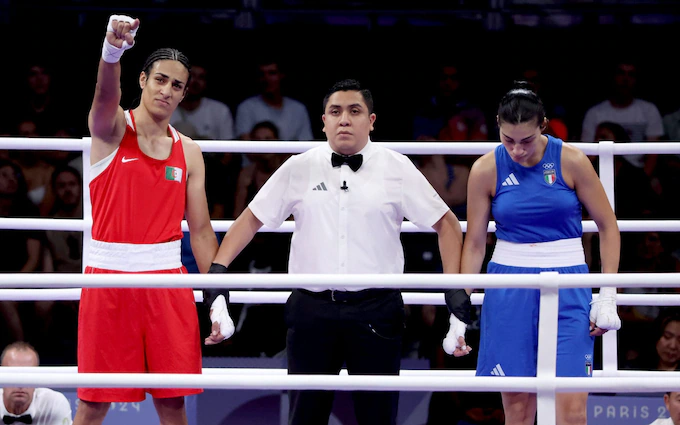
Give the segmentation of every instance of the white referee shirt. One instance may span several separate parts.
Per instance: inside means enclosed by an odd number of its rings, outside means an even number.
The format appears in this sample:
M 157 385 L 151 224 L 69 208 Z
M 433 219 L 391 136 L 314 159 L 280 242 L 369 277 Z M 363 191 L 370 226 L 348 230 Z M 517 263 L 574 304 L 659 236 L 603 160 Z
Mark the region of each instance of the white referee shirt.
M 48 388 L 36 388 L 34 392 L 33 399 L 27 411 L 19 415 L 15 415 L 8 413 L 5 407 L 4 402 L 0 403 L 0 420 L 4 415 L 17 416 L 28 414 L 33 418 L 33 425 L 72 425 L 72 411 L 69 402 L 65 396 L 61 393 Z M 3 393 L 3 389 L 0 388 L 0 399 L 2 399 Z
M 667 418 L 663 419 L 658 419 L 651 423 L 650 425 L 674 425 L 672 418 Z
M 293 214 L 295 222 L 289 260 L 289 273 L 332 274 L 403 274 L 404 256 L 400 238 L 401 226 L 405 218 L 424 230 L 431 228 L 450 209 L 407 156 L 373 144 L 370 140 L 362 151 L 363 165 L 354 173 L 347 164 L 334 168 L 331 163 L 332 150 L 329 143 L 289 158 L 268 180 L 249 205 L 250 210 L 266 227 L 277 228 Z M 340 189 L 344 182 L 348 190 Z M 332 289 L 343 290 L 348 288 L 337 287 Z M 311 290 L 323 290 L 319 288 L 307 288 Z

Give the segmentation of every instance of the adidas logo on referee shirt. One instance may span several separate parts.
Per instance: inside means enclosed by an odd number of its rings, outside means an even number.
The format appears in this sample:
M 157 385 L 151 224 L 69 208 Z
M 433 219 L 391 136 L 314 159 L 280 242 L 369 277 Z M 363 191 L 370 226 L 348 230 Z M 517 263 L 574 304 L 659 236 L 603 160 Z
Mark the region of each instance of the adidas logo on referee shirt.
M 520 184 L 516 177 L 515 178 L 514 173 L 511 173 L 505 180 L 502 184 L 502 186 L 509 186 L 518 185 Z
M 325 186 L 324 182 L 322 182 L 314 188 L 311 190 L 316 191 L 316 190 L 323 191 L 327 191 L 327 187 Z

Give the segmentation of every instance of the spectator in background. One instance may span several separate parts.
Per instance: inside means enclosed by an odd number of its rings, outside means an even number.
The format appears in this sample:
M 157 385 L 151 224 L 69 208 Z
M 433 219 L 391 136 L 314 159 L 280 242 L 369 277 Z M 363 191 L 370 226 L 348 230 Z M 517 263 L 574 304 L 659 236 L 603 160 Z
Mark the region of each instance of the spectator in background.
M 14 230 L 0 230 L 0 273 L 27 273 L 40 271 L 43 240 L 43 233 L 38 231 Z M 8 160 L 0 159 L 0 217 L 39 217 L 38 208 L 28 199 L 26 182 L 19 166 Z M 0 316 L 4 325 L 0 328 L 0 339 L 4 342 L 12 342 L 27 339 L 25 327 L 20 315 L 19 303 L 15 301 L 0 301 Z M 30 315 L 45 319 L 49 315 L 49 311 L 41 308 L 52 301 L 34 303 L 37 310 Z
M 55 194 L 55 202 L 51 209 L 49 216 L 56 218 L 69 218 L 78 219 L 83 217 L 82 202 L 82 179 L 78 170 L 68 166 L 64 166 L 55 170 L 51 180 L 52 190 Z M 47 241 L 54 271 L 61 272 L 78 273 L 82 272 L 82 231 L 64 231 L 46 230 Z
M 470 169 L 466 164 L 458 163 L 447 163 L 445 155 L 419 155 L 415 160 L 416 167 L 420 170 L 444 201 L 459 219 L 465 219 L 466 215 L 467 187 L 467 183 Z
M 172 114 L 170 122 L 178 131 L 196 140 L 234 140 L 234 121 L 230 108 L 223 102 L 208 96 L 210 85 L 210 74 L 206 65 L 200 64 L 192 64 L 186 96 Z M 207 153 L 203 153 L 206 166 L 206 190 L 211 218 L 231 218 L 229 215 L 233 209 L 233 202 L 236 178 L 242 166 L 242 155 L 229 152 L 223 153 L 217 152 Z
M 481 108 L 474 104 L 467 95 L 466 79 L 461 75 L 459 65 L 447 61 L 438 66 L 436 86 L 433 95 L 417 107 L 413 121 L 413 138 L 417 140 L 429 140 L 433 139 L 444 140 L 487 140 L 488 132 L 485 115 Z
M 185 97 L 171 116 L 170 124 L 182 133 L 196 140 L 230 140 L 234 138 L 233 119 L 231 110 L 224 102 L 208 97 L 209 75 L 207 68 L 200 64 L 192 64 L 191 71 L 191 76 Z
M 41 137 L 52 137 L 61 129 L 67 128 L 79 134 L 86 134 L 82 131 L 77 131 L 78 124 L 71 118 L 78 115 L 72 113 L 73 109 L 68 103 L 66 97 L 62 97 L 55 89 L 52 68 L 48 64 L 34 57 L 25 67 L 19 85 L 21 85 L 19 95 L 13 99 L 14 104 L 5 118 L 10 124 L 10 128 L 17 128 L 19 123 L 30 120 L 36 124 L 36 134 Z M 85 123 L 84 119 L 80 126 L 81 128 Z
M 607 121 L 620 124 L 627 131 L 630 141 L 635 142 L 660 140 L 664 133 L 662 118 L 657 107 L 654 103 L 636 97 L 636 92 L 638 80 L 638 68 L 631 60 L 621 60 L 613 68 L 610 93 L 607 99 L 593 106 L 587 110 L 582 124 L 581 141 L 586 142 L 594 142 L 597 126 L 601 123 Z M 636 154 L 623 156 L 632 165 L 643 170 L 647 176 L 652 176 L 656 166 L 657 156 L 653 155 Z
M 63 394 L 48 388 L 6 387 L 0 390 L 3 402 L 0 408 L 0 413 L 4 424 L 64 425 L 72 425 L 72 411 L 68 400 Z M 3 351 L 0 357 L 0 364 L 4 367 L 39 367 L 39 357 L 37 352 L 30 344 L 23 342 L 16 342 L 7 346 Z
M 669 154 L 659 156 L 658 173 L 663 187 L 668 188 L 664 196 L 667 200 L 663 204 L 668 217 L 678 217 L 680 214 L 680 209 L 678 206 L 676 195 L 680 189 L 680 154 Z M 675 111 L 664 116 L 663 120 L 665 139 L 672 142 L 680 142 L 680 109 Z
M 260 93 L 244 100 L 237 107 L 235 124 L 237 137 L 244 139 L 248 138 L 252 129 L 258 122 L 267 121 L 273 122 L 279 130 L 280 139 L 286 141 L 302 141 L 314 139 L 308 111 L 305 105 L 299 101 L 287 96 L 284 96 L 282 86 L 285 76 L 278 61 L 272 58 L 264 58 L 257 63 L 257 71 L 260 87 Z
M 251 154 L 247 155 L 249 164 L 243 168 L 239 174 L 237 184 L 234 205 L 233 217 L 238 217 L 243 211 L 255 195 L 268 179 L 290 155 L 286 154 L 267 153 L 265 154 Z M 249 134 L 248 140 L 259 141 L 280 140 L 279 131 L 278 127 L 273 123 L 269 121 L 265 121 L 255 124 Z
M 651 370 L 668 371 L 676 371 L 680 370 L 680 310 L 677 308 L 670 308 L 660 314 L 654 322 L 652 334 L 653 340 L 649 343 L 645 344 L 638 357 L 630 361 L 623 368 L 628 369 L 653 371 Z M 639 333 L 634 340 L 639 344 Z

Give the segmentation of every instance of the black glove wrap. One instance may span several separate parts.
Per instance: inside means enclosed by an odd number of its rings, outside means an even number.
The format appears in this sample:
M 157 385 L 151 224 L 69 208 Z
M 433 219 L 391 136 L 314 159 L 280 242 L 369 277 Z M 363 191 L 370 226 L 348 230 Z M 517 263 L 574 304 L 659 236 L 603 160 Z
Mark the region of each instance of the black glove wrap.
M 211 308 L 213 301 L 220 295 L 224 295 L 227 305 L 229 305 L 230 298 L 229 297 L 229 290 L 225 288 L 211 288 L 209 289 L 203 289 L 203 301 L 205 305 L 209 308 Z M 216 273 L 227 273 L 228 269 L 224 265 L 216 263 L 212 263 L 208 272 L 209 274 Z
M 467 325 L 471 324 L 470 314 L 471 306 L 471 302 L 470 297 L 464 289 L 453 289 L 445 291 L 445 301 L 450 313 Z

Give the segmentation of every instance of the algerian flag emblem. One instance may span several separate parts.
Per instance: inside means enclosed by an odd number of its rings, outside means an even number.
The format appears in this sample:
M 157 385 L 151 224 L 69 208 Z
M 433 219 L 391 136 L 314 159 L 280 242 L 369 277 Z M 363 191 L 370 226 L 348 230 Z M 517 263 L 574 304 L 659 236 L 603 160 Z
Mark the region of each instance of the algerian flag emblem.
M 181 168 L 177 167 L 166 166 L 165 176 L 166 180 L 181 182 L 182 182 L 182 177 L 183 171 Z

